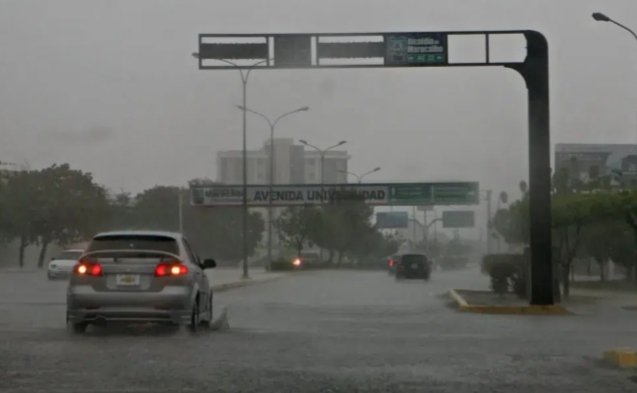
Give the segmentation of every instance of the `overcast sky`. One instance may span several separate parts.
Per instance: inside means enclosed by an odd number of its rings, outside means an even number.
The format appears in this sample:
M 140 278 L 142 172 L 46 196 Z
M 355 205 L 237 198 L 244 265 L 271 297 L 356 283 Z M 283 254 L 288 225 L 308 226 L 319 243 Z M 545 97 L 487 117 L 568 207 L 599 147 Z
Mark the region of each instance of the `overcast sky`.
M 637 0 L 504 0 L 379 1 L 375 0 L 219 0 L 197 1 L 175 0 L 72 0 L 0 0 L 0 161 L 28 162 L 33 169 L 67 161 L 75 168 L 92 172 L 96 180 L 112 190 L 136 192 L 155 185 L 185 185 L 190 178 L 216 176 L 215 151 L 240 148 L 241 114 L 233 105 L 240 103 L 240 83 L 237 71 L 200 71 L 190 54 L 197 50 L 197 33 L 335 32 L 536 29 L 548 36 L 550 50 L 552 143 L 567 142 L 633 143 L 637 141 L 637 43 L 628 33 L 608 23 L 594 22 L 589 15 L 597 9 L 637 29 Z M 248 106 L 272 116 L 307 104 L 312 109 L 281 122 L 276 135 L 306 140 L 324 146 L 346 138 L 351 156 L 350 169 L 358 173 L 381 165 L 376 181 L 479 180 L 482 188 L 515 191 L 520 180 L 528 177 L 526 93 L 521 79 L 514 71 L 492 68 L 256 71 L 249 82 Z M 268 130 L 259 118 L 249 118 L 248 147 L 261 147 Z

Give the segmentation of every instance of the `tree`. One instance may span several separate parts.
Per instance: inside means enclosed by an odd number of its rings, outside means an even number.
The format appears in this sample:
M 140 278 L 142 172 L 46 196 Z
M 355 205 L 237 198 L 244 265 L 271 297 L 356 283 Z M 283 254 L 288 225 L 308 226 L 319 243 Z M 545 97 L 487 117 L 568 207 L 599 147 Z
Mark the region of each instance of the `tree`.
M 136 224 L 135 219 L 134 199 L 132 198 L 130 193 L 122 192 L 115 195 L 110 199 L 109 226 L 110 229 L 119 229 L 134 228 Z
M 304 244 L 307 240 L 320 219 L 320 213 L 318 209 L 310 207 L 290 207 L 284 211 L 282 215 L 275 221 L 275 227 L 280 230 L 281 235 L 281 239 L 286 246 L 294 249 L 300 256 Z
M 576 255 L 582 239 L 582 231 L 585 225 L 589 225 L 593 219 L 593 213 L 594 207 L 598 203 L 594 195 L 582 194 L 567 194 L 553 196 L 551 207 L 554 249 L 557 251 L 554 259 L 560 268 L 564 296 L 568 298 L 570 291 L 570 271 L 572 262 Z
M 107 223 L 107 217 L 109 209 L 105 190 L 100 186 L 94 183 L 91 174 L 71 169 L 68 164 L 52 166 L 32 173 L 36 185 L 35 190 L 38 195 L 38 204 L 34 206 L 37 214 L 34 218 L 32 232 L 38 238 L 41 248 L 38 260 L 38 267 L 43 267 L 45 255 L 49 244 L 55 242 L 63 246 L 91 236 L 97 231 L 105 227 Z
M 370 221 L 373 210 L 370 206 L 366 205 L 363 198 L 354 192 L 344 191 L 334 195 L 334 198 L 326 205 L 322 207 L 320 218 L 317 223 L 316 230 L 311 233 L 310 239 L 317 245 L 330 251 L 329 262 L 332 263 L 334 254 L 337 255 L 336 265 L 340 265 L 342 258 L 348 250 L 353 249 L 358 238 L 368 232 L 371 226 Z
M 172 186 L 156 186 L 139 193 L 135 198 L 133 217 L 133 226 L 137 228 L 172 231 L 179 231 L 179 188 Z
M 1 227 L 1 231 L 5 239 L 19 239 L 19 257 L 18 263 L 20 267 L 24 267 L 24 252 L 27 246 L 37 241 L 37 236 L 35 233 L 35 222 L 39 219 L 37 206 L 43 203 L 43 194 L 38 192 L 35 172 L 31 171 L 20 171 L 7 179 L 6 183 L 0 190 L 0 203 L 3 207 L 3 214 Z
M 495 229 L 504 239 L 508 244 L 528 244 L 529 240 L 529 214 L 528 197 L 524 196 L 523 199 L 511 203 L 508 209 L 499 209 L 496 213 L 493 219 L 493 225 Z
M 196 250 L 209 256 L 222 260 L 235 262 L 241 260 L 243 256 L 242 225 L 242 210 L 234 207 L 224 208 L 220 207 L 210 208 L 205 208 L 193 206 L 186 206 L 184 212 L 184 232 Z M 248 256 L 253 255 L 262 236 L 265 225 L 261 214 L 253 212 L 248 215 Z

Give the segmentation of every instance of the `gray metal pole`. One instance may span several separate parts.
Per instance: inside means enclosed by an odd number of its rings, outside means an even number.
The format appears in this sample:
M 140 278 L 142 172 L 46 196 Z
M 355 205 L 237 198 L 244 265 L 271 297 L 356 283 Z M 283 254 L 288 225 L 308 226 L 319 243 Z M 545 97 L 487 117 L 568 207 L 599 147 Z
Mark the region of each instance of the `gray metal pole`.
M 273 199 L 272 195 L 273 191 L 273 186 L 275 179 L 274 169 L 274 165 L 275 149 L 273 140 L 274 134 L 274 124 L 270 124 L 270 175 L 269 196 L 268 219 L 268 270 L 270 270 L 272 265 L 272 254 L 273 232 L 272 234 L 273 224 L 272 222 L 273 218 Z
M 527 56 L 524 63 L 513 66 L 505 66 L 516 70 L 522 75 L 526 83 L 528 96 L 529 130 L 529 155 L 531 159 L 529 167 L 529 232 L 531 260 L 531 305 L 554 305 L 555 295 L 553 284 L 554 275 L 553 270 L 551 236 L 551 206 L 550 191 L 551 187 L 550 144 L 548 44 L 545 37 L 540 33 L 535 31 L 524 32 L 527 42 Z
M 321 189 L 323 193 L 324 191 L 324 167 L 325 151 L 320 151 L 320 156 L 321 162 L 320 160 L 321 176 Z
M 248 83 L 247 75 L 244 77 L 242 72 L 243 100 L 243 124 L 242 149 L 243 157 L 242 155 L 243 169 L 242 173 L 243 181 L 242 216 L 242 227 L 243 239 L 242 237 L 243 259 L 242 263 L 243 271 L 242 278 L 245 279 L 249 278 L 248 269 L 248 218 L 247 195 L 247 117 L 247 100 L 246 96 L 247 92 L 247 81 Z
M 492 222 L 492 209 L 491 204 L 492 190 L 486 190 L 486 199 L 487 217 L 486 221 L 487 225 L 487 244 L 486 242 L 487 250 L 487 254 L 492 254 L 492 242 L 491 238 Z
M 183 202 L 182 197 L 183 199 L 181 187 L 178 190 L 178 212 L 179 228 L 179 232 L 183 234 L 184 230 L 183 225 Z
M 324 160 L 325 152 L 319 150 L 320 155 L 320 159 L 321 181 L 321 203 L 323 206 L 324 202 L 324 196 L 325 198 L 324 190 L 325 192 L 324 185 Z M 319 258 L 321 262 L 322 263 L 323 263 L 324 255 L 323 247 L 319 247 Z

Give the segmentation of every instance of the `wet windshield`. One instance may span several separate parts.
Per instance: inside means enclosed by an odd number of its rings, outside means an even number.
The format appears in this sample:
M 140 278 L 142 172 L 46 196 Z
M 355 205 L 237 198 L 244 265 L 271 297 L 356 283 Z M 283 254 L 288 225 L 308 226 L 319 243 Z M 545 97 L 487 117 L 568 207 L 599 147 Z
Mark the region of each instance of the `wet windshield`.
M 637 0 L 54 0 L 0 0 L 0 392 L 298 392 L 302 393 L 401 392 L 635 392 L 637 388 Z

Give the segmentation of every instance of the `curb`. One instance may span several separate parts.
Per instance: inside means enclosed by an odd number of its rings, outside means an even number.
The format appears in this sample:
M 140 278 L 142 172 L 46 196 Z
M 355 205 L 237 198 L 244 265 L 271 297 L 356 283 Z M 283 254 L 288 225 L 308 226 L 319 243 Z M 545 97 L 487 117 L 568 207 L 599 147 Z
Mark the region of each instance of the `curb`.
M 286 275 L 281 275 L 274 277 L 269 277 L 258 279 L 249 279 L 245 280 L 226 283 L 214 285 L 212 286 L 212 290 L 216 292 L 221 292 L 236 288 L 254 285 L 272 281 L 277 280 L 281 278 L 286 277 Z
M 572 313 L 561 305 L 539 306 L 535 305 L 515 306 L 509 306 L 505 305 L 501 306 L 493 305 L 478 305 L 470 304 L 454 289 L 450 289 L 449 294 L 453 300 L 457 303 L 458 307 L 461 311 L 488 314 L 500 314 L 523 315 L 571 315 Z
M 618 367 L 625 368 L 630 368 L 637 367 L 637 352 L 629 348 L 619 348 L 606 351 L 603 354 L 604 359 Z

